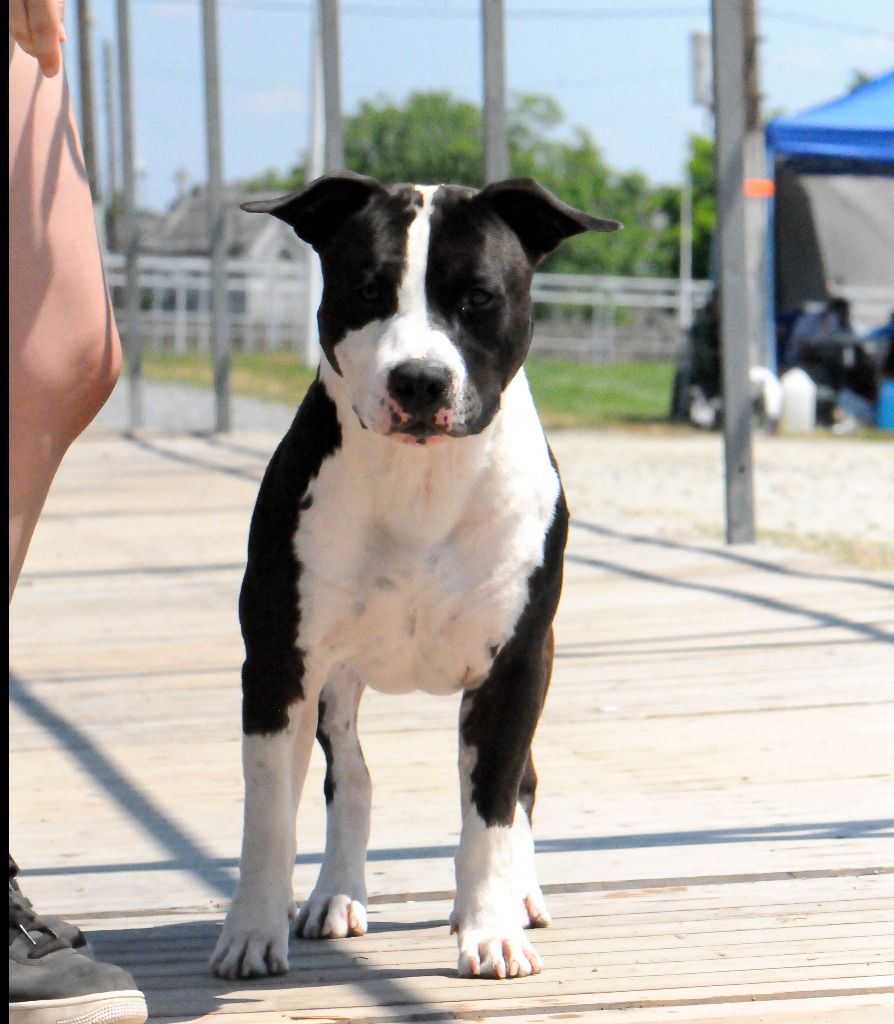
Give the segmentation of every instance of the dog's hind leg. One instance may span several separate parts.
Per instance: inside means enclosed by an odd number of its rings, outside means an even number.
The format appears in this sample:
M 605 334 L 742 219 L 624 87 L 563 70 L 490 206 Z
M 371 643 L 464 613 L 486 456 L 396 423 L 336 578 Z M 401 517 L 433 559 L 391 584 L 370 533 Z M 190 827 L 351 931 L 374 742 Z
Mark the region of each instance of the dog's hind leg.
M 365 865 L 370 823 L 371 782 L 357 733 L 357 714 L 364 684 L 346 669 L 337 671 L 323 689 L 319 703 L 317 738 L 325 753 L 327 766 L 324 790 L 327 806 L 327 832 L 324 858 L 317 884 L 298 916 L 297 934 L 306 938 L 338 938 L 363 934 L 367 931 Z

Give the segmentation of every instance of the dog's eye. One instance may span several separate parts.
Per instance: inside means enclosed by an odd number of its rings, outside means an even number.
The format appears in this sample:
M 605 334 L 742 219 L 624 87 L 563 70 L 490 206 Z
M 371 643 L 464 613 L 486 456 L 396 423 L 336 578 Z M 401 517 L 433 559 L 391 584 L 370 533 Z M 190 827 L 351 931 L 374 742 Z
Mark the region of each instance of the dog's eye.
M 494 296 L 484 288 L 476 287 L 469 290 L 465 295 L 463 301 L 463 308 L 470 310 L 480 310 L 485 308 L 493 302 Z
M 382 297 L 383 293 L 381 288 L 378 284 L 370 283 L 358 288 L 357 293 L 363 302 L 372 303 L 379 301 Z

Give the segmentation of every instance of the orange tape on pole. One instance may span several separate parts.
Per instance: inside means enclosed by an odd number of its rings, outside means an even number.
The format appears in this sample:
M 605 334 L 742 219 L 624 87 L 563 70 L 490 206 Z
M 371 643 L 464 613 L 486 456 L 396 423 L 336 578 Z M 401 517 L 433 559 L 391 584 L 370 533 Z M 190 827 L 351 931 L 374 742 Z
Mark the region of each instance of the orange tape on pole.
M 746 198 L 772 198 L 775 193 L 775 185 L 773 179 L 761 178 L 744 178 L 744 194 Z

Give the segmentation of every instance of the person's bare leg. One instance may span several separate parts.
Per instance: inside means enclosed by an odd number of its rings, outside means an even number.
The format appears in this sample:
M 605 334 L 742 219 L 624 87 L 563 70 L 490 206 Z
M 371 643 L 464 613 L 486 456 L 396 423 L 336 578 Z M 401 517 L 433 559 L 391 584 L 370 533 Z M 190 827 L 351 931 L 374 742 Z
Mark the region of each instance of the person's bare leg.
M 36 60 L 10 41 L 9 77 L 10 95 L 9 142 L 9 594 L 11 599 L 31 538 L 52 481 L 66 449 L 95 416 L 113 388 L 120 369 L 120 346 L 104 281 L 90 195 L 64 74 L 45 79 Z
M 10 100 L 9 335 L 9 594 L 11 600 L 33 532 L 57 468 L 69 445 L 94 417 L 113 388 L 120 368 L 120 348 L 103 276 L 90 196 L 64 77 L 58 73 L 58 22 L 47 2 L 25 5 L 18 0 L 10 5 L 10 27 L 32 39 L 12 15 L 44 40 L 32 48 L 41 56 L 46 78 L 35 60 L 10 40 L 9 67 Z M 143 1024 L 147 1017 L 146 1000 L 128 971 L 83 954 L 87 948 L 80 930 L 57 918 L 42 918 L 22 893 L 15 878 L 18 870 L 9 856 L 9 1024 L 91 1019 L 116 1024 Z

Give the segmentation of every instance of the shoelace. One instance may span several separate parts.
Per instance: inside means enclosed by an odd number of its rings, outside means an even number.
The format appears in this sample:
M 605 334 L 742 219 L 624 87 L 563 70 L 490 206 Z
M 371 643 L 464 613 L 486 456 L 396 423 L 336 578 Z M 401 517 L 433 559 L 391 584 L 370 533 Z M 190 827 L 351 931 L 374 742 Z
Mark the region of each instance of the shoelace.
M 37 915 L 32 906 L 14 881 L 9 881 L 9 912 L 10 946 L 16 934 L 22 934 L 31 946 L 28 955 L 30 959 L 41 957 L 56 950 L 69 947 L 70 943 L 56 934 L 50 926 Z

